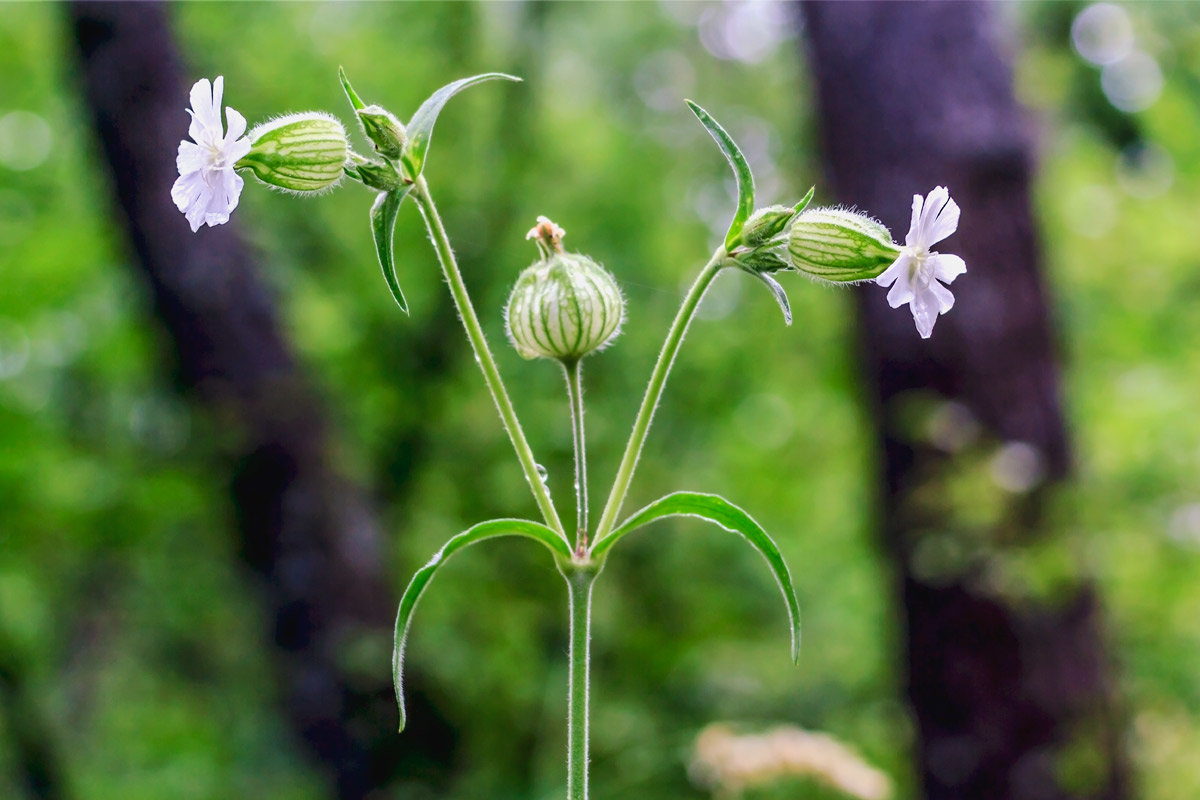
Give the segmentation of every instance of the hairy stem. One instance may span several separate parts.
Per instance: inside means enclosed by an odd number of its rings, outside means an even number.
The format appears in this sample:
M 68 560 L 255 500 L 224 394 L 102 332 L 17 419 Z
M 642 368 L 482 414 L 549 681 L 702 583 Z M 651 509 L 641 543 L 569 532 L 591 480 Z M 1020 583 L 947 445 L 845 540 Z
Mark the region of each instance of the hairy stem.
M 613 485 L 595 532 L 593 542 L 598 542 L 611 531 L 624 501 L 653 417 L 678 351 L 703 296 L 724 265 L 726 254 L 724 248 L 718 248 L 688 291 L 669 331 L 652 373 L 641 405 L 639 409 Z
M 423 176 L 417 176 L 411 194 L 422 213 L 460 317 L 480 368 L 540 510 L 547 524 L 566 539 L 566 534 L 546 485 L 540 474 L 531 448 L 524 434 L 506 390 L 465 286 L 447 235 Z
M 586 438 L 584 424 L 584 408 L 582 392 L 582 359 L 577 359 L 563 364 L 571 415 L 575 465 L 575 485 L 577 516 L 577 527 L 575 544 L 576 552 L 581 555 L 586 553 L 588 542 L 588 498 L 586 456 Z
M 590 646 L 590 614 L 592 587 L 597 573 L 594 568 L 571 565 L 564 572 L 568 584 L 570 624 L 568 727 L 568 800 L 588 800 Z

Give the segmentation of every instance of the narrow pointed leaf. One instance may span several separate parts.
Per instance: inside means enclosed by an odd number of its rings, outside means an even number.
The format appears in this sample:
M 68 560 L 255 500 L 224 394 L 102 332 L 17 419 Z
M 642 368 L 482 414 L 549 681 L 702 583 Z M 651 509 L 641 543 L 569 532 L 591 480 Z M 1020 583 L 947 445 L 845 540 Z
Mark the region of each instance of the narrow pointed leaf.
M 501 73 L 485 73 L 456 81 L 441 88 L 432 95 L 419 107 L 406 128 L 408 139 L 402 158 L 407 171 L 407 177 L 414 180 L 422 171 L 435 123 L 439 114 L 451 97 L 468 87 L 490 80 L 501 79 L 519 82 L 521 78 Z
M 771 291 L 774 298 L 779 305 L 783 314 L 786 326 L 791 326 L 793 319 L 789 300 L 783 287 L 767 273 L 755 272 L 750 274 L 752 274 L 762 282 Z
M 365 108 L 365 104 L 361 100 L 351 85 L 343 68 L 339 66 L 338 76 L 343 89 L 347 97 L 353 108 L 357 111 Z
M 803 212 L 811 202 L 815 193 L 815 186 L 812 186 L 801 200 L 794 207 L 794 213 L 793 218 Z
M 719 123 L 704 109 L 690 100 L 685 100 L 688 106 L 708 131 L 725 155 L 734 172 L 738 190 L 738 205 L 725 239 L 725 246 L 728 251 L 737 245 L 744 224 L 754 210 L 754 197 L 755 191 L 753 178 L 749 165 L 733 139 Z
M 789 615 L 791 630 L 791 649 L 793 660 L 798 661 L 800 638 L 799 605 L 789 570 L 777 546 L 766 531 L 745 511 L 717 495 L 688 492 L 677 492 L 659 499 L 634 514 L 620 526 L 595 543 L 592 552 L 593 558 L 601 558 L 623 536 L 658 519 L 673 516 L 692 516 L 709 521 L 731 532 L 740 534 L 766 559 L 783 594 Z
M 407 314 L 408 310 L 405 298 L 399 284 L 394 261 L 393 246 L 394 228 L 400 206 L 410 188 L 379 193 L 371 209 L 371 225 L 378 258 L 388 287 L 401 310 Z
M 440 567 L 457 551 L 485 539 L 503 536 L 516 536 L 532 539 L 544 545 L 557 557 L 568 559 L 572 556 L 565 540 L 551 528 L 536 522 L 516 519 L 500 519 L 480 523 L 449 539 L 427 564 L 415 573 L 401 599 L 396 621 L 392 669 L 396 697 L 399 710 L 399 730 L 403 731 L 406 725 L 406 714 L 403 696 L 403 666 L 406 642 L 414 610 L 418 601 Z

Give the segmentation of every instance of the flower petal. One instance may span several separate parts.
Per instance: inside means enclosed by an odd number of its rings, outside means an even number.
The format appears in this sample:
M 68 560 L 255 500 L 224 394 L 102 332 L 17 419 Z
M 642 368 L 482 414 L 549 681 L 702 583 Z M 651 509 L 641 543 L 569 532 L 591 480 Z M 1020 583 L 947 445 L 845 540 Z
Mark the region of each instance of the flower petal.
M 244 134 L 247 126 L 247 122 L 244 116 L 234 108 L 227 106 L 225 110 L 228 123 L 228 130 L 224 140 L 225 146 L 228 147 Z
M 252 149 L 252 143 L 248 137 L 243 137 L 228 146 L 225 151 L 226 162 L 232 167 Z
M 209 195 L 204 191 L 197 196 L 186 210 L 185 215 L 191 227 L 192 233 L 197 232 L 204 223 L 206 215 L 206 206 L 209 200 Z
M 189 97 L 193 119 L 201 128 L 208 129 L 220 124 L 218 113 L 214 108 L 213 99 L 213 84 L 206 78 L 202 78 L 193 85 Z
M 957 203 L 947 196 L 947 200 L 938 214 L 931 222 L 927 232 L 927 246 L 931 247 L 954 233 L 957 229 L 960 216 L 960 209 Z
M 954 304 L 955 298 L 950 290 L 937 281 L 932 281 L 929 286 L 929 290 L 937 301 L 939 308 L 939 313 L 944 314 L 951 310 Z
M 177 160 L 177 171 L 182 175 L 199 170 L 203 167 L 205 162 L 203 152 L 200 147 L 193 143 L 188 141 L 181 141 L 178 149 Z
M 914 295 L 914 288 L 908 274 L 902 274 L 897 279 L 887 296 L 887 301 L 892 308 L 897 308 L 906 303 L 912 302 Z
M 901 253 L 893 263 L 882 273 L 875 278 L 875 282 L 880 286 L 887 287 L 903 275 L 908 275 L 911 271 L 911 257 L 906 253 Z
M 933 261 L 936 278 L 948 284 L 960 275 L 966 272 L 965 262 L 958 256 L 950 254 L 933 254 L 929 257 Z
M 179 177 L 173 185 L 171 193 L 173 202 L 181 212 L 186 212 L 196 201 L 204 190 L 205 186 L 203 181 L 198 172 L 193 172 Z
M 913 296 L 910 307 L 918 332 L 922 338 L 929 338 L 939 313 L 936 296 L 927 287 L 916 292 Z
M 935 221 L 942 211 L 949 197 L 948 191 L 945 187 L 939 186 L 929 192 L 925 199 L 918 225 L 917 241 L 913 246 L 926 250 L 933 244 L 929 238 Z
M 924 199 L 922 195 L 914 194 L 912 204 L 912 210 L 909 230 L 906 236 L 906 245 L 914 248 L 916 245 L 920 229 L 920 223 Z

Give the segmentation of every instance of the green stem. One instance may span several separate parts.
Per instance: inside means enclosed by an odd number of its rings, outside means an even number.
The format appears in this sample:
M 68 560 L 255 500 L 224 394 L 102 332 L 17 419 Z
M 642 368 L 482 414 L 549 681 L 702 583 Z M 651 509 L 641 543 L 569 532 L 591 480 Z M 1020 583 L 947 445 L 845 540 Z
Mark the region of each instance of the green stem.
M 540 474 L 532 451 L 526 439 L 506 390 L 478 319 L 472 305 L 445 230 L 424 178 L 418 175 L 411 193 L 422 213 L 456 306 L 480 368 L 537 503 L 547 524 L 566 539 L 564 529 L 546 485 Z
M 673 322 L 653 370 L 641 405 L 638 412 L 612 488 L 595 531 L 594 544 L 604 538 L 613 528 L 624 501 L 653 417 L 678 351 L 703 296 L 725 263 L 726 251 L 719 247 L 690 288 Z
M 576 554 L 585 555 L 588 544 L 588 494 L 586 468 L 586 438 L 584 424 L 584 409 L 582 391 L 582 359 L 578 359 L 568 362 L 563 362 L 563 366 L 571 415 L 575 462 L 575 483 L 577 518 L 577 527 L 575 544 Z
M 589 720 L 590 642 L 590 610 L 592 589 L 597 572 L 594 567 L 571 564 L 563 571 L 568 585 L 570 624 L 568 727 L 568 800 L 588 800 Z

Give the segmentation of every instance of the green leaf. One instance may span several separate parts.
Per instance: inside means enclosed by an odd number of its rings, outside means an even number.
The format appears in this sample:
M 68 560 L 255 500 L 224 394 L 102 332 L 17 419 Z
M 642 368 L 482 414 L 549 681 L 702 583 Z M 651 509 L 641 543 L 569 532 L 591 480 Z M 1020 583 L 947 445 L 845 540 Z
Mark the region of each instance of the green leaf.
M 464 89 L 489 80 L 500 79 L 521 82 L 521 78 L 501 73 L 485 73 L 456 81 L 439 89 L 424 102 L 413 116 L 406 129 L 408 139 L 402 157 L 409 179 L 414 180 L 421 174 L 437 117 L 450 98 Z
M 413 613 L 418 601 L 438 570 L 455 552 L 482 540 L 502 536 L 516 536 L 532 539 L 544 545 L 557 557 L 569 560 L 571 553 L 565 540 L 551 528 L 536 522 L 517 519 L 499 519 L 480 523 L 449 539 L 427 564 L 416 572 L 401 598 L 396 621 L 393 657 L 393 679 L 399 711 L 399 730 L 403 731 L 406 725 L 406 714 L 403 696 L 403 684 L 402 679 L 405 648 Z
M 382 268 L 385 280 L 394 298 L 404 313 L 408 314 L 408 308 L 396 274 L 393 251 L 393 242 L 394 228 L 400 206 L 410 187 L 379 193 L 371 209 L 370 218 L 378 259 Z
M 353 108 L 357 111 L 366 107 L 351 85 L 347 77 L 343 68 L 339 65 L 338 76 L 340 81 L 346 95 Z
M 799 605 L 789 570 L 776 544 L 761 526 L 743 510 L 717 495 L 688 492 L 678 492 L 663 497 L 637 512 L 593 546 L 591 557 L 600 559 L 623 536 L 653 521 L 670 516 L 693 516 L 712 522 L 728 531 L 742 535 L 767 561 L 783 593 L 791 624 L 791 648 L 793 660 L 798 661 L 800 637 Z
M 752 272 L 753 275 L 766 285 L 779 305 L 784 316 L 786 326 L 791 326 L 793 319 L 789 300 L 783 287 L 768 274 L 761 272 Z
M 815 186 L 812 186 L 801 200 L 794 207 L 794 213 L 793 218 L 803 212 L 811 202 L 815 193 Z
M 734 172 L 738 188 L 738 206 L 725 238 L 725 250 L 730 250 L 737 245 L 744 224 L 754 210 L 754 182 L 750 168 L 739 148 L 724 128 L 701 107 L 690 100 L 685 100 L 688 106 L 705 127 L 724 153 Z

